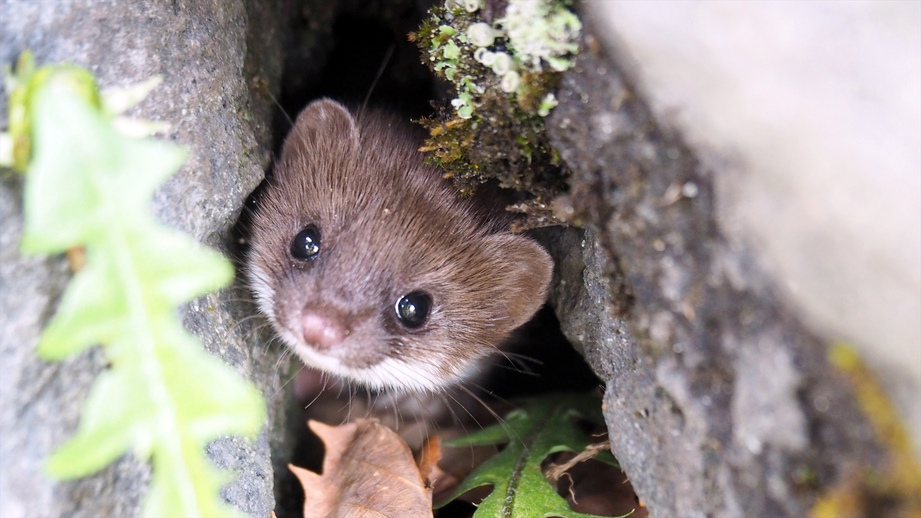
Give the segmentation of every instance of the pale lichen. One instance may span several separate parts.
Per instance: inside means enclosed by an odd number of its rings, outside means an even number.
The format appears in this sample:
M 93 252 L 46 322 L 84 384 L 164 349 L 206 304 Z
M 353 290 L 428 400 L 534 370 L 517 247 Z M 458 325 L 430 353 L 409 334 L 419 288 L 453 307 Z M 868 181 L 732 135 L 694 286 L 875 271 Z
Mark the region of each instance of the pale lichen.
M 453 85 L 455 93 L 448 110 L 438 117 L 421 121 L 431 134 L 423 150 L 431 153 L 432 160 L 445 168 L 447 177 L 453 178 L 463 193 L 468 193 L 488 178 L 498 178 L 501 185 L 528 192 L 534 197 L 519 206 L 531 216 L 528 225 L 546 224 L 550 200 L 565 189 L 565 168 L 545 135 L 544 119 L 557 104 L 553 91 L 563 70 L 568 69 L 577 50 L 581 24 L 566 0 L 510 0 L 506 3 L 476 0 L 448 0 L 441 6 L 435 7 L 414 37 L 424 52 L 424 62 Z
M 559 104 L 558 100 L 556 99 L 555 94 L 551 92 L 547 94 L 541 102 L 538 108 L 538 114 L 543 117 L 548 115 L 553 108 Z
M 491 87 L 497 87 L 506 93 L 527 94 L 522 90 L 528 87 L 521 82 L 521 70 L 542 74 L 547 66 L 551 71 L 560 72 L 568 69 L 577 50 L 581 24 L 577 16 L 560 0 L 510 0 L 503 15 L 489 23 L 476 17 L 483 6 L 479 0 L 447 0 L 441 16 L 435 15 L 440 24 L 427 53 L 435 71 L 444 73 L 446 79 L 454 84 L 458 95 L 451 103 L 459 117 L 466 119 L 471 118 L 479 93 Z M 473 61 L 483 64 L 495 73 L 497 81 L 481 84 L 476 82 L 470 70 L 459 71 L 461 61 L 472 57 Z M 537 113 L 544 117 L 555 104 L 542 102 Z
M 508 41 L 508 45 L 519 64 L 535 72 L 540 72 L 545 62 L 557 71 L 564 71 L 572 65 L 571 57 L 578 49 L 577 40 L 581 30 L 581 23 L 576 15 L 567 9 L 561 3 L 550 0 L 510 0 L 505 15 L 496 21 L 494 25 L 503 30 Z
M 491 46 L 495 41 L 497 33 L 489 24 L 483 22 L 479 22 L 470 25 L 467 30 L 467 36 L 471 43 L 478 47 L 482 48 Z

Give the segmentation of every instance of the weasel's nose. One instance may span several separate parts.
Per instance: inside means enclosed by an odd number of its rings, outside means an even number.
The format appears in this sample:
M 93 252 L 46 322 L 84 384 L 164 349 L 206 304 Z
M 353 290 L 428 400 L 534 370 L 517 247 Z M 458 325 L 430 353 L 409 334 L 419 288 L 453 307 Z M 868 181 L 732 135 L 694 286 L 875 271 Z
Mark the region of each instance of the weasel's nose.
M 301 320 L 301 329 L 304 340 L 318 349 L 325 350 L 335 347 L 340 344 L 349 333 L 342 316 L 337 312 L 319 308 L 305 308 L 302 313 Z

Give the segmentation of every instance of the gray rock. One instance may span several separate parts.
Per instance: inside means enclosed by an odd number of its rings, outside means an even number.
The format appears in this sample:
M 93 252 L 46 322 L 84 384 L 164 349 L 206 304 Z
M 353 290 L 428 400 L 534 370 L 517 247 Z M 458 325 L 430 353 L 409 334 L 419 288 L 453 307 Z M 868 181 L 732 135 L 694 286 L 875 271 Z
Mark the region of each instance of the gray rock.
M 142 494 L 149 480 L 149 467 L 127 456 L 96 476 L 76 482 L 52 482 L 43 475 L 42 464 L 54 448 L 72 435 L 79 421 L 79 410 L 97 373 L 104 367 L 105 359 L 96 350 L 61 363 L 47 363 L 37 358 L 34 352 L 42 326 L 50 319 L 69 276 L 67 262 L 59 258 L 24 258 L 17 253 L 22 229 L 20 196 L 21 186 L 19 177 L 4 177 L 0 189 L 0 330 L 0 360 L 4 368 L 0 380 L 0 471 L 0 512 L 4 517 L 57 516 L 137 516 Z
M 131 115 L 170 122 L 168 138 L 189 148 L 190 160 L 157 193 L 151 207 L 160 220 L 228 253 L 233 251 L 230 232 L 246 197 L 260 181 L 271 156 L 270 124 L 272 109 L 269 92 L 278 91 L 288 4 L 283 1 L 114 2 L 78 1 L 41 2 L 1 0 L 0 13 L 0 61 L 10 64 L 23 49 L 32 48 L 38 64 L 72 62 L 93 71 L 103 88 L 129 85 L 158 74 L 165 80 Z M 5 368 L 0 380 L 0 457 L 0 514 L 7 516 L 138 516 L 151 470 L 129 455 L 96 475 L 70 482 L 56 482 L 42 475 L 41 462 L 75 432 L 83 399 L 105 360 L 97 349 L 62 363 L 45 363 L 33 353 L 42 327 L 52 317 L 57 300 L 70 275 L 63 259 L 20 257 L 17 246 L 21 232 L 21 179 L 5 174 L 0 185 L 0 341 L 0 360 Z M 261 389 L 270 412 L 264 431 L 255 443 L 232 438 L 215 441 L 208 449 L 216 465 L 232 469 L 240 477 L 223 489 L 223 498 L 252 516 L 266 517 L 274 507 L 271 449 L 284 457 L 286 404 L 282 380 L 288 364 L 279 360 L 279 349 L 267 346 L 249 318 L 254 308 L 238 301 L 247 297 L 239 285 L 194 301 L 181 310 L 186 326 L 201 338 L 207 349 L 223 358 Z M 5 126 L 6 97 L 1 102 Z
M 825 341 L 803 324 L 799 315 L 778 299 L 772 279 L 763 272 L 748 250 L 727 237 L 715 211 L 713 170 L 702 164 L 680 133 L 659 124 L 621 65 L 591 36 L 573 68 L 565 74 L 558 95 L 560 103 L 547 120 L 551 140 L 573 171 L 569 196 L 558 201 L 558 208 L 588 228 L 581 239 L 571 231 L 548 241 L 559 263 L 559 276 L 551 297 L 567 336 L 582 348 L 589 362 L 606 383 L 605 410 L 613 452 L 653 516 L 805 516 L 820 491 L 840 482 L 855 466 L 880 466 L 881 452 L 849 386 L 826 361 Z
M 586 17 L 598 22 L 598 36 L 608 37 L 619 57 L 630 62 L 656 117 L 682 129 L 685 138 L 715 171 L 717 212 L 725 230 L 750 247 L 774 280 L 779 297 L 826 337 L 848 341 L 877 374 L 910 430 L 917 458 L 921 459 L 921 258 L 921 36 L 921 4 L 916 2 L 824 3 L 781 4 L 749 2 L 726 3 L 661 1 L 650 4 L 635 2 L 587 2 Z

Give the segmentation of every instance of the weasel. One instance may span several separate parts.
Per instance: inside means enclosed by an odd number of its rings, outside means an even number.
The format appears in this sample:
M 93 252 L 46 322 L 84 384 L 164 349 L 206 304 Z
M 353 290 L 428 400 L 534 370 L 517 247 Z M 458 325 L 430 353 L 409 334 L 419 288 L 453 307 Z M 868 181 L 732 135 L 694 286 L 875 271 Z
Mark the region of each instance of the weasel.
M 258 304 L 284 342 L 305 364 L 373 390 L 424 393 L 440 392 L 474 377 L 489 356 L 498 351 L 515 329 L 527 322 L 544 303 L 552 273 L 552 261 L 543 248 L 529 238 L 508 232 L 501 216 L 481 209 L 472 199 L 460 199 L 437 167 L 426 162 L 408 125 L 376 111 L 357 117 L 337 102 L 325 99 L 313 102 L 301 112 L 283 146 L 282 152 L 253 216 L 247 273 Z

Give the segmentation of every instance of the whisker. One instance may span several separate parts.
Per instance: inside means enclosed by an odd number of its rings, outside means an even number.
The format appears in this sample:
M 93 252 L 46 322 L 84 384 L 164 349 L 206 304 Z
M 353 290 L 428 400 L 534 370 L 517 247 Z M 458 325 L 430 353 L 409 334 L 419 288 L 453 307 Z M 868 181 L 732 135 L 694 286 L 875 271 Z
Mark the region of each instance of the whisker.
M 351 422 L 352 420 L 351 416 L 352 410 L 352 400 L 356 393 L 352 390 L 351 380 L 347 379 L 348 394 L 348 398 L 347 404 L 348 410 L 345 422 Z
M 306 404 L 303 408 L 305 410 L 309 409 L 323 394 L 325 391 L 325 384 L 324 386 L 310 402 Z
M 520 367 L 516 364 L 508 365 L 498 363 L 493 366 L 497 369 L 500 369 L 524 375 L 536 377 L 540 377 L 542 375 L 540 373 L 526 368 L 524 369 Z
M 276 373 L 280 368 L 282 363 L 290 357 L 292 353 L 289 349 L 285 348 L 281 354 L 276 362 L 275 367 Z M 306 368 L 302 363 L 294 375 L 295 377 Z M 295 378 L 291 377 L 283 386 L 283 388 Z
M 507 405 L 512 408 L 516 408 L 518 406 L 500 396 L 496 395 L 493 391 L 486 388 L 473 381 L 467 381 L 470 385 L 488 395 L 498 402 Z
M 493 410 L 479 397 L 466 387 L 461 384 L 456 386 L 478 402 L 495 418 L 497 423 L 503 428 L 510 437 L 514 436 L 517 440 L 523 444 L 522 440 L 511 426 L 507 424 L 507 422 Z
M 514 358 L 516 360 L 529 363 L 540 366 L 544 365 L 543 361 L 521 353 L 517 353 L 509 351 L 504 351 L 504 355 L 508 357 Z
M 395 423 L 397 429 L 402 428 L 404 423 L 404 417 L 402 412 L 401 405 L 397 401 L 393 401 L 392 404 L 394 415 Z
M 466 412 L 478 427 L 483 428 L 483 426 L 472 412 L 462 403 L 456 398 L 448 392 L 445 392 L 445 395 L 452 399 L 460 408 Z M 481 403 L 485 407 L 486 405 L 480 400 L 475 396 L 467 389 L 461 385 L 458 385 L 457 388 L 463 391 Z M 494 417 L 496 415 L 493 413 Z
M 395 48 L 395 44 L 391 44 L 387 51 L 374 79 L 368 91 L 356 118 L 361 121 L 361 119 L 367 104 L 373 92 L 373 91 L 384 72 L 389 62 Z

